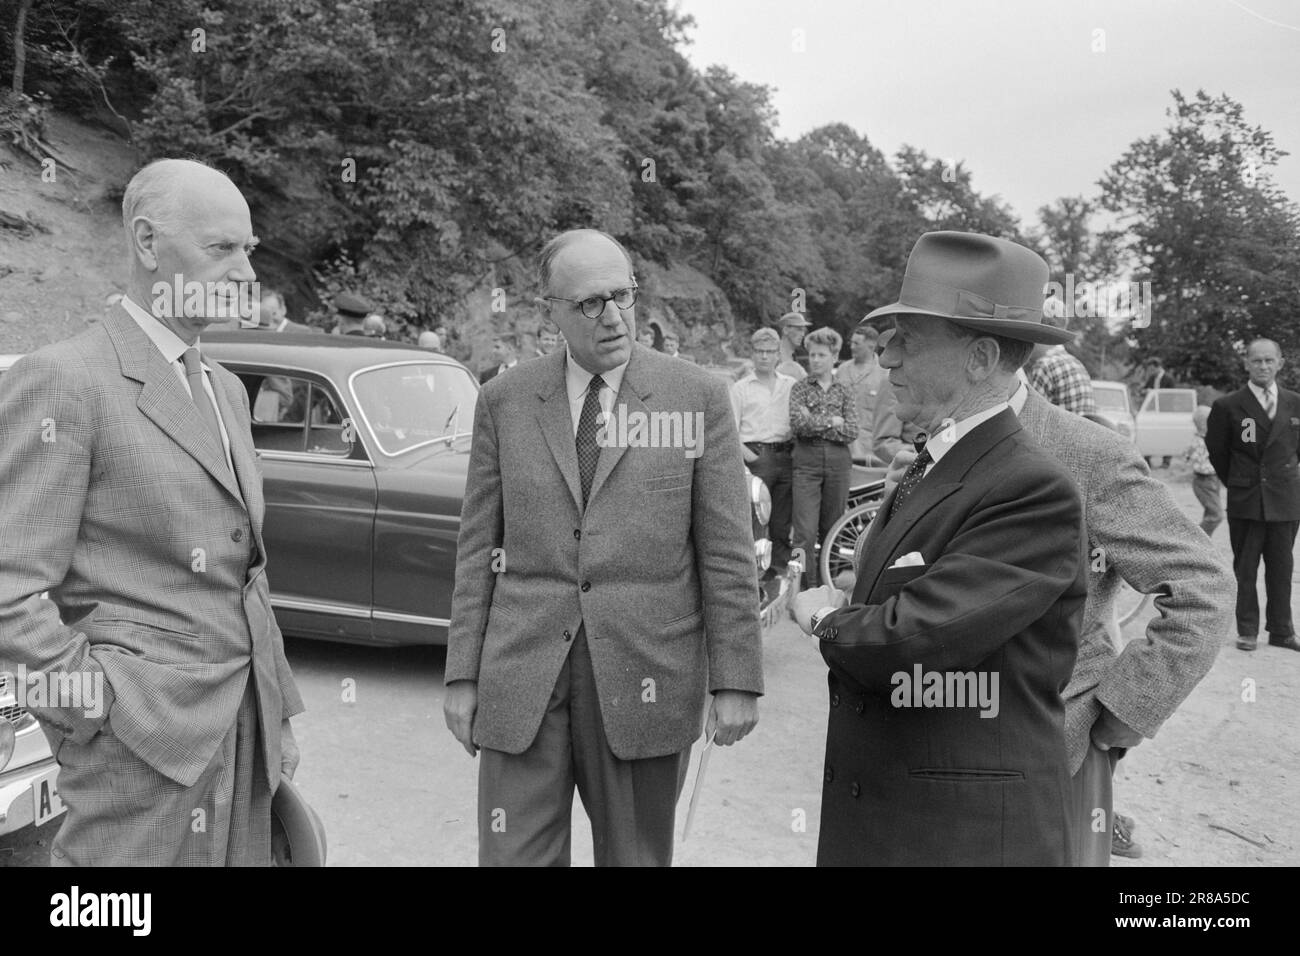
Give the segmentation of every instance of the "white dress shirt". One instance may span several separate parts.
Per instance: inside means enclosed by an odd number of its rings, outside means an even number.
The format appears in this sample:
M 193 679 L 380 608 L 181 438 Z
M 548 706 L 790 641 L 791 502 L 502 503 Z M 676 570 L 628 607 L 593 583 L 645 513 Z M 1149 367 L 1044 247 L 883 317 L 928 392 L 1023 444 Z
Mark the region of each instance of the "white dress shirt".
M 780 372 L 772 372 L 776 382 L 770 389 L 757 378 L 752 369 L 731 386 L 730 397 L 741 443 L 753 442 L 772 443 L 790 441 L 792 437 L 789 410 L 789 397 L 796 378 Z
M 154 344 L 172 367 L 188 396 L 193 399 L 181 356 L 189 347 L 169 329 L 125 295 L 120 303 Z M 219 423 L 224 452 L 231 475 L 235 475 L 229 437 L 211 382 L 211 370 L 206 362 L 201 362 L 204 386 Z M 200 348 L 197 339 L 194 348 Z
M 570 350 L 566 350 L 565 378 L 574 434 L 576 439 L 581 412 L 593 374 L 585 370 L 574 358 Z M 599 397 L 602 413 L 610 415 L 629 362 L 625 362 L 608 371 L 600 374 L 606 387 L 601 390 Z
M 935 465 L 963 438 L 979 425 L 995 416 L 1010 406 L 1008 402 L 1001 402 L 996 405 L 949 425 L 928 438 L 925 447 L 933 459 L 933 463 L 927 466 L 924 476 L 928 475 Z

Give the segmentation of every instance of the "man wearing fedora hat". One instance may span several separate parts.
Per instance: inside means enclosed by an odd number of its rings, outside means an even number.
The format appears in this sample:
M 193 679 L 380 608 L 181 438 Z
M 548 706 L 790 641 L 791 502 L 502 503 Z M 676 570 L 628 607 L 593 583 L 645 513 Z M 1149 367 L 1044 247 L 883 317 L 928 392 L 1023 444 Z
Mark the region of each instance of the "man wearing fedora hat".
M 1029 438 L 1006 401 L 1012 383 L 1033 344 L 1065 342 L 1072 334 L 1043 323 L 1042 307 L 1049 268 L 1036 253 L 1009 241 L 969 233 L 937 232 L 922 236 L 910 255 L 899 300 L 868 317 L 895 315 L 896 329 L 880 359 L 898 393 L 899 414 L 927 432 L 928 440 L 869 530 L 851 601 L 827 586 L 795 598 L 795 618 L 816 637 L 829 668 L 829 715 L 818 860 L 820 865 L 1062 865 L 1074 862 L 1062 692 L 1075 661 L 1087 588 L 1081 498 L 1066 469 Z

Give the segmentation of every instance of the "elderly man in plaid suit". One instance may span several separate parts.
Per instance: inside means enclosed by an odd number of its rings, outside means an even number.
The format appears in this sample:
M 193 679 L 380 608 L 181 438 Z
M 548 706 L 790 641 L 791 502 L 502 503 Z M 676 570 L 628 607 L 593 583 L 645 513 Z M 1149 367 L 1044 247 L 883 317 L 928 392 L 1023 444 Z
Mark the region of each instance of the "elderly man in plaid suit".
M 0 381 L 0 670 L 48 675 L 72 693 L 33 708 L 60 765 L 59 790 L 68 813 L 50 849 L 53 865 L 268 865 L 271 851 L 271 800 L 283 773 L 292 775 L 298 760 L 288 718 L 303 710 L 270 606 L 262 532 L 264 503 L 244 387 L 232 373 L 202 359 L 198 335 L 256 278 L 247 256 L 254 244 L 247 203 L 225 175 L 195 162 L 161 159 L 138 172 L 125 191 L 122 216 L 134 266 L 127 296 L 99 325 L 21 359 Z

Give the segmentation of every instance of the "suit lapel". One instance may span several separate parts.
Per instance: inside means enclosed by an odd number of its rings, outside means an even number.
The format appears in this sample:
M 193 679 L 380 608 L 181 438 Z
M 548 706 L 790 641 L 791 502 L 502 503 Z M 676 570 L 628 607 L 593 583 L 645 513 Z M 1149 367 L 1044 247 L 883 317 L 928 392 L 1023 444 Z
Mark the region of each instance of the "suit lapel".
M 862 603 L 870 595 L 904 537 L 918 521 L 952 494 L 961 488 L 966 474 L 974 464 L 998 443 L 1021 428 L 1014 411 L 1008 409 L 982 423 L 964 437 L 934 466 L 916 488 L 903 510 L 882 525 L 874 521 L 863 550 L 864 561 L 854 592 L 854 603 Z M 885 514 L 897 493 L 896 487 L 880 506 Z M 928 564 L 938 557 L 937 553 L 927 554 L 921 551 Z
M 642 382 L 642 367 L 638 360 L 638 348 L 634 347 L 631 359 L 624 373 L 619 391 L 611 408 L 612 415 L 616 418 L 620 415 L 619 406 L 626 406 L 626 413 L 629 418 L 635 412 L 641 412 L 649 421 L 649 410 L 643 401 L 652 393 Z M 601 449 L 589 496 L 589 501 L 594 498 L 627 450 L 626 443 L 606 443 Z
M 576 453 L 576 444 L 564 373 L 565 353 L 558 351 L 538 361 L 550 361 L 553 367 L 551 374 L 547 376 L 551 384 L 538 393 L 537 419 L 541 433 L 570 491 L 578 511 L 582 511 L 581 491 Z
M 250 431 L 244 427 L 238 396 L 231 393 L 230 388 L 244 388 L 237 380 L 232 386 L 226 375 L 218 374 L 218 370 L 225 371 L 216 362 L 208 361 L 213 370 L 212 378 L 219 411 L 230 441 L 231 458 L 233 462 L 239 489 L 260 547 L 262 526 L 261 484 L 255 463 L 256 450 L 252 444 Z
M 158 349 L 121 306 L 104 319 L 104 325 L 118 355 L 122 375 L 143 384 L 136 406 L 162 431 L 201 465 L 216 481 L 239 501 L 243 501 L 216 436 L 210 435 L 210 429 L 177 376 Z
M 1267 416 L 1266 411 L 1248 384 L 1242 388 L 1242 407 L 1246 416 L 1254 420 L 1256 426 L 1257 440 L 1253 442 L 1244 442 L 1251 447 L 1256 457 L 1262 457 L 1264 448 L 1269 442 L 1273 433 L 1272 423 Z M 1279 387 L 1279 393 L 1275 415 L 1275 419 L 1281 415 L 1281 391 Z

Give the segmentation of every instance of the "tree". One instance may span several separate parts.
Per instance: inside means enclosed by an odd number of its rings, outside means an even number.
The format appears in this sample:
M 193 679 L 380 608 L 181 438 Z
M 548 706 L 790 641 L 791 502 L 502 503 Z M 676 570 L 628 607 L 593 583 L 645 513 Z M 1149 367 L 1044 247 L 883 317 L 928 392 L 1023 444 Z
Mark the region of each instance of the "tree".
M 1165 132 L 1135 142 L 1101 179 L 1102 203 L 1126 230 L 1125 248 L 1151 283 L 1155 301 L 1152 327 L 1132 333 L 1139 354 L 1159 354 L 1178 378 L 1222 388 L 1234 386 L 1242 377 L 1239 355 L 1246 341 L 1259 335 L 1273 338 L 1292 356 L 1300 349 L 1300 317 L 1296 299 L 1300 291 L 1300 214 L 1268 173 L 1282 155 L 1268 130 L 1247 123 L 1242 105 L 1228 96 L 1210 97 L 1201 90 L 1190 100 L 1175 89 Z M 1282 378 L 1293 386 L 1299 380 L 1295 366 L 1285 366 Z

